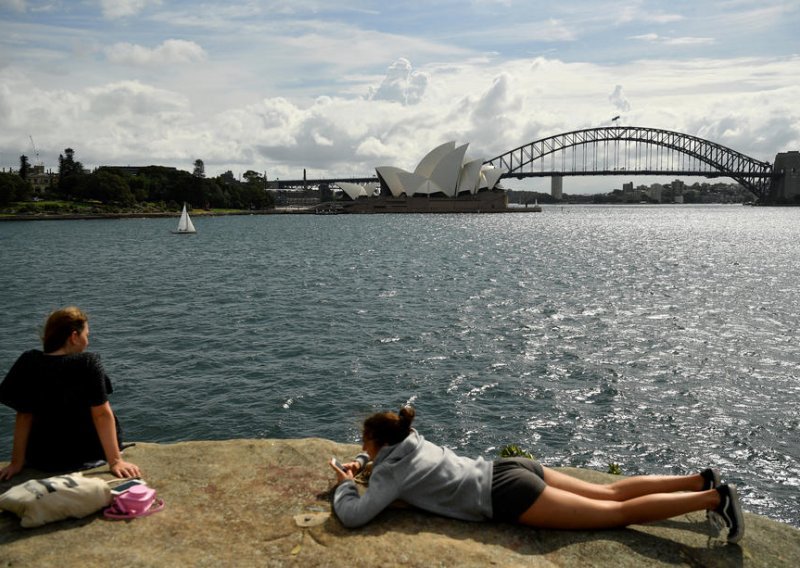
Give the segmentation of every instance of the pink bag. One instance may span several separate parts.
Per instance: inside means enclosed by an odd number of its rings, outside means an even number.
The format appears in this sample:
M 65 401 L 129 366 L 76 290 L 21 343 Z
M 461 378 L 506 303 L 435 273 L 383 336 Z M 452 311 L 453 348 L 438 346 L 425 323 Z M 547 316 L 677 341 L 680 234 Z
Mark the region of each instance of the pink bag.
M 156 491 L 145 485 L 136 485 L 116 496 L 110 506 L 104 510 L 104 517 L 112 519 L 130 519 L 148 515 L 162 510 L 165 505 L 162 499 L 156 498 Z

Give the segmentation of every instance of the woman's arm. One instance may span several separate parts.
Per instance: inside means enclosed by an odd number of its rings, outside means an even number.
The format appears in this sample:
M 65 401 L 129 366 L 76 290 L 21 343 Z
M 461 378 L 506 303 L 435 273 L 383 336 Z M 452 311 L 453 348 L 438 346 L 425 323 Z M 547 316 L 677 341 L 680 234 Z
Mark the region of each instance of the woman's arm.
M 33 413 L 28 413 L 16 412 L 14 435 L 12 450 L 12 458 L 10 464 L 4 468 L 0 470 L 0 481 L 9 479 L 23 469 L 25 462 L 25 458 L 29 436 L 33 419 Z
M 113 413 L 109 401 L 99 406 L 91 406 L 91 412 L 93 421 L 104 451 L 109 468 L 114 475 L 118 477 L 138 477 L 140 474 L 140 469 L 135 464 L 127 462 L 122 459 L 120 450 L 118 444 L 116 426 Z
M 370 521 L 399 497 L 399 488 L 392 477 L 385 472 L 373 472 L 368 488 L 364 494 L 360 495 L 354 481 L 349 479 L 339 484 L 334 493 L 333 506 L 334 511 L 343 525 L 349 528 L 359 527 Z

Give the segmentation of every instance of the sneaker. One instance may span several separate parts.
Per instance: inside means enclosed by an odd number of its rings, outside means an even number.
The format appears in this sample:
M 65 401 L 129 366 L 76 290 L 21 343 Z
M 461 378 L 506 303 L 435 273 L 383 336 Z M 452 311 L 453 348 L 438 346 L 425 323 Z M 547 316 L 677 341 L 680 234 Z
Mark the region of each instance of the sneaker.
M 718 470 L 714 468 L 707 468 L 699 473 L 705 480 L 702 490 L 714 489 L 721 485 L 721 480 L 720 475 Z
M 721 483 L 720 475 L 718 470 L 714 468 L 707 468 L 700 472 L 700 474 L 704 479 L 704 483 L 701 489 L 704 491 L 717 488 Z M 712 522 L 719 531 L 721 520 L 712 518 L 712 511 L 708 510 L 706 513 L 707 518 Z
M 728 542 L 733 543 L 739 542 L 744 534 L 744 520 L 741 506 L 735 486 L 728 484 L 723 484 L 716 488 L 720 496 L 720 505 L 712 511 L 717 515 L 728 529 L 728 534 L 727 538 Z

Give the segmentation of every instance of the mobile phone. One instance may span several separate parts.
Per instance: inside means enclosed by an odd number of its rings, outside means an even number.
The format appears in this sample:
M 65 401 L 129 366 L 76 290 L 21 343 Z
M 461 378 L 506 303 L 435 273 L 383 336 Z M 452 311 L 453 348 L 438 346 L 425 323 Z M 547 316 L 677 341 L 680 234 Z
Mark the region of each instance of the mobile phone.
M 136 485 L 146 485 L 146 482 L 141 479 L 135 478 L 123 482 L 111 488 L 112 495 L 118 495 L 126 491 L 132 487 Z
M 332 457 L 331 461 L 336 468 L 344 472 L 346 472 L 347 471 L 343 465 L 339 460 L 334 457 Z

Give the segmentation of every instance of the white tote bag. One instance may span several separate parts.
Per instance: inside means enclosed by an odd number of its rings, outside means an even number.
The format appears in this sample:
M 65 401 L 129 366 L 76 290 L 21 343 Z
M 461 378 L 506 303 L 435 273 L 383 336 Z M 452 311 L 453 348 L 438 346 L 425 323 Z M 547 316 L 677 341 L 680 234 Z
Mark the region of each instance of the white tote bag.
M 21 518 L 21 526 L 28 528 L 41 526 L 47 523 L 68 518 L 82 518 L 103 508 L 111 503 L 111 492 L 107 482 L 99 478 L 85 477 L 79 472 L 44 479 L 30 480 L 11 488 L 0 496 L 0 508 L 14 513 Z

